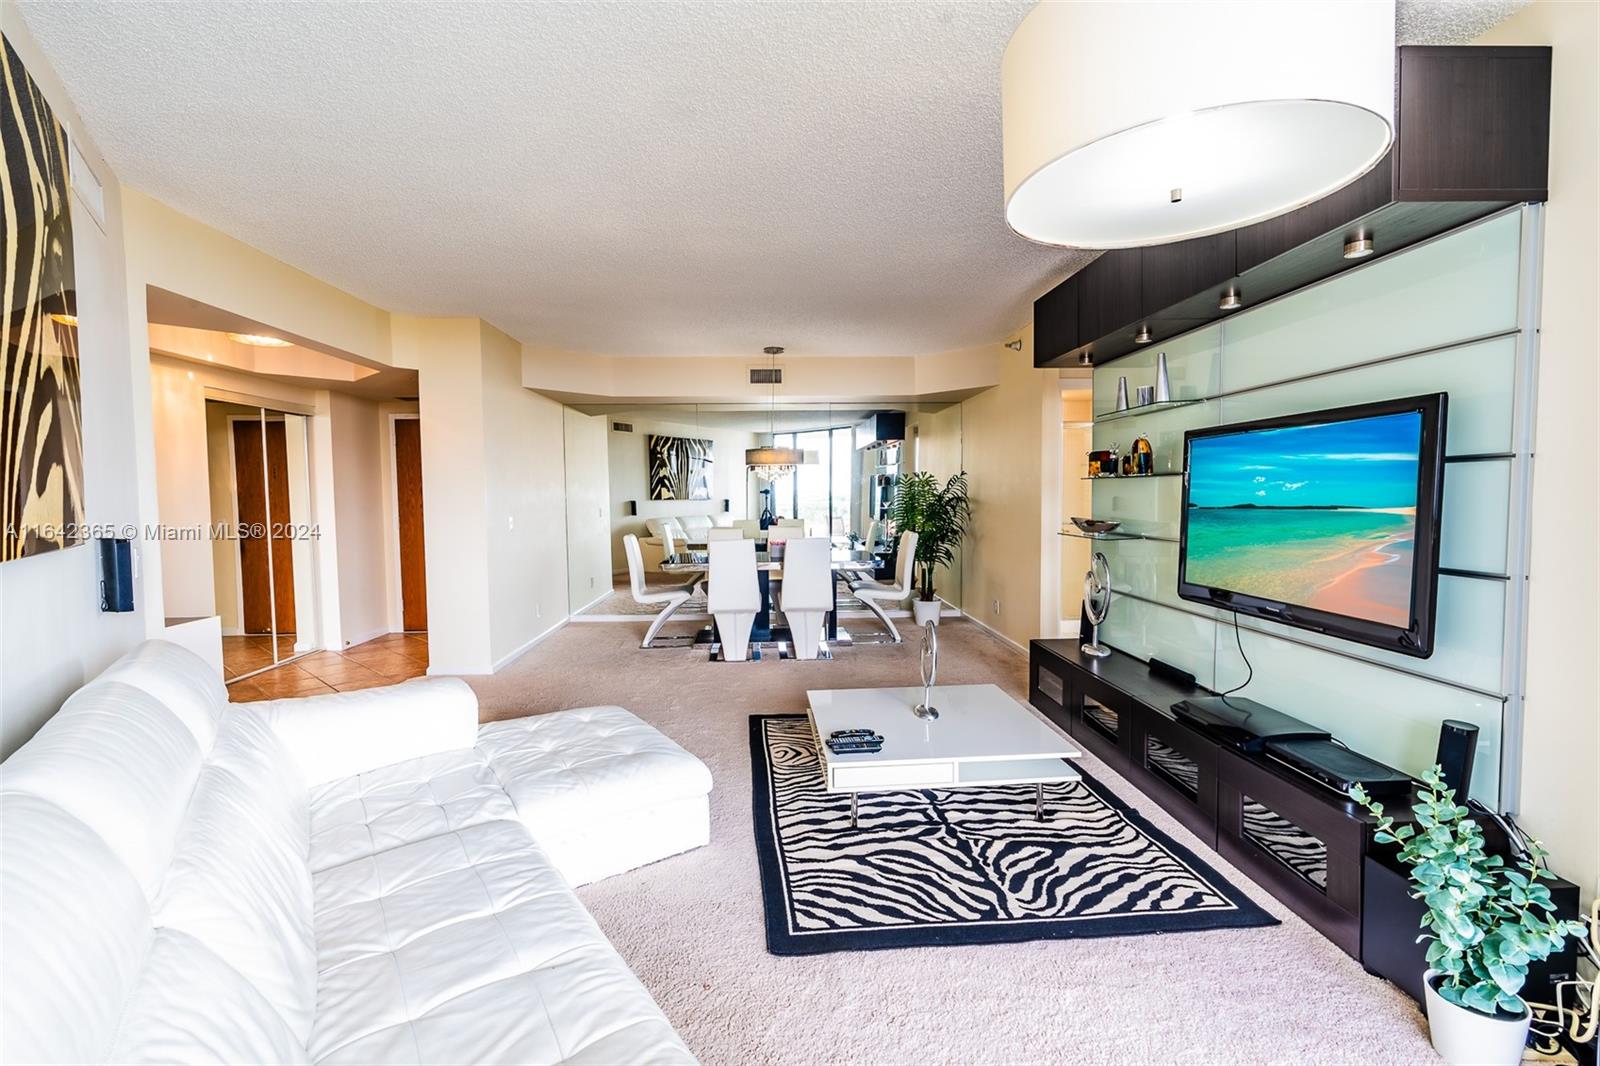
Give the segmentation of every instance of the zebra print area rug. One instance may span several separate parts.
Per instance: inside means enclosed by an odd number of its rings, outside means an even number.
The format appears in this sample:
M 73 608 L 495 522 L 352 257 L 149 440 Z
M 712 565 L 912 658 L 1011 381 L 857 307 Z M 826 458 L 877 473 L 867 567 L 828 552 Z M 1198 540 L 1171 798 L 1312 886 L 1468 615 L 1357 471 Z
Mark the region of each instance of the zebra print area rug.
M 780 956 L 852 950 L 1145 934 L 1279 924 L 1218 874 L 1084 773 L 1081 785 L 1046 785 L 1047 822 L 1036 822 L 1031 786 L 972 787 L 863 794 L 859 802 L 860 829 L 850 828 L 848 795 L 826 793 L 815 736 L 805 715 L 751 715 L 755 833 L 765 907 L 768 950 Z

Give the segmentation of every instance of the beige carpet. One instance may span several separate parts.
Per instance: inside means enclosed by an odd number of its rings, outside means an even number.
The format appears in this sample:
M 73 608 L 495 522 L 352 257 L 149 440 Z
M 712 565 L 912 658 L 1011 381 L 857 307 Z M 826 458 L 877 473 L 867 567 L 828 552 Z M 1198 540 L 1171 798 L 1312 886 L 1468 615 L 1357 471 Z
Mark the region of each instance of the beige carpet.
M 609 702 L 628 707 L 706 761 L 715 779 L 710 846 L 579 890 L 586 906 L 702 1062 L 710 1066 L 762 1063 L 1436 1063 L 1420 1013 L 1401 992 L 1375 978 L 1188 834 L 1158 806 L 1090 756 L 1084 760 L 1093 774 L 1283 920 L 1281 927 L 985 946 L 938 947 L 779 958 L 766 953 L 752 827 L 747 715 L 804 711 L 806 688 L 915 684 L 917 645 L 844 648 L 834 662 L 709 663 L 702 649 L 639 650 L 643 622 L 567 626 L 494 677 L 470 679 L 489 719 Z M 968 622 L 942 624 L 941 682 L 993 682 L 1025 698 L 1026 660 Z

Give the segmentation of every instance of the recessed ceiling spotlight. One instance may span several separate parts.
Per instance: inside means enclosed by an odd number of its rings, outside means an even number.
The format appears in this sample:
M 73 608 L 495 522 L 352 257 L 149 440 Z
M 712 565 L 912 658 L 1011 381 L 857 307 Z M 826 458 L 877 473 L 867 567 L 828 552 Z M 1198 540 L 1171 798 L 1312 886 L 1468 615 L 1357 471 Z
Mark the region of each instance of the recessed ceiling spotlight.
M 1148 324 L 1141 324 L 1134 336 L 1134 342 L 1141 345 L 1150 343 L 1154 339 Z
M 1374 254 L 1375 249 L 1373 237 L 1368 231 L 1358 230 L 1355 235 L 1346 240 L 1343 246 L 1343 258 L 1347 260 L 1361 259 Z
M 1220 310 L 1227 311 L 1238 310 L 1242 305 L 1242 295 L 1237 289 L 1230 287 L 1221 297 L 1218 305 Z
M 1020 21 L 1004 52 L 1001 72 L 1005 219 L 1016 234 L 1042 244 L 1099 249 L 1147 246 L 1218 233 L 1278 216 L 1342 188 L 1376 166 L 1393 144 L 1395 61 L 1395 0 L 1300 0 L 1294 3 L 1202 4 L 1165 0 L 1135 3 L 1039 3 Z M 1128 53 L 1139 55 L 1140 77 L 1127 78 Z
M 53 321 L 61 325 L 72 327 L 76 327 L 78 323 L 77 315 L 51 312 L 48 317 Z
M 227 336 L 232 340 L 238 343 L 250 346 L 276 348 L 280 348 L 292 346 L 292 342 L 268 335 L 228 332 Z

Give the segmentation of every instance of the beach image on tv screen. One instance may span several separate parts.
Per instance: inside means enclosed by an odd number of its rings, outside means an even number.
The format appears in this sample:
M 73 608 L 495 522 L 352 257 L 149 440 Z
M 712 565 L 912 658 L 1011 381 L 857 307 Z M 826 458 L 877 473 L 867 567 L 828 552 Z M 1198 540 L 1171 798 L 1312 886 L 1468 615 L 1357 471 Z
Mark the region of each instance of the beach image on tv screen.
M 1413 555 L 1422 413 L 1404 412 L 1339 422 L 1199 438 L 1191 441 L 1185 568 L 1187 582 L 1404 628 L 1410 625 Z

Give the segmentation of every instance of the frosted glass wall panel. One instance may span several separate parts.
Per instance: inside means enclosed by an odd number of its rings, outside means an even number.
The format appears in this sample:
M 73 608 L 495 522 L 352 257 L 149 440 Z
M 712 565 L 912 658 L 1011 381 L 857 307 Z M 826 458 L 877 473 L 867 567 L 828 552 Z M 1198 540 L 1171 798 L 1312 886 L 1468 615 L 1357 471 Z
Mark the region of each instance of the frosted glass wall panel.
M 1448 456 L 1506 452 L 1511 449 L 1513 384 L 1517 339 L 1512 336 L 1378 365 L 1342 371 L 1322 377 L 1265 388 L 1221 399 L 1221 420 L 1224 424 L 1436 392 L 1449 393 L 1446 446 Z
M 1182 477 L 1163 477 L 1159 478 L 1097 479 L 1092 484 L 1092 508 L 1094 517 L 1122 521 L 1124 531 L 1176 540 L 1182 508 Z
M 1446 469 L 1440 551 L 1441 567 L 1495 574 L 1506 574 L 1508 518 L 1510 504 L 1511 460 L 1447 463 Z
M 1327 730 L 1356 751 L 1416 776 L 1432 765 L 1436 753 L 1440 721 L 1449 718 L 1467 721 L 1480 727 L 1472 796 L 1493 808 L 1497 802 L 1502 701 L 1390 670 L 1375 664 L 1331 655 L 1246 629 L 1239 634 L 1254 670 L 1254 679 L 1240 695 L 1283 710 Z M 1246 672 L 1228 625 L 1217 625 L 1217 683 L 1224 689 L 1243 682 Z
M 1154 470 L 1159 471 L 1181 471 L 1183 467 L 1183 439 L 1186 431 L 1216 425 L 1219 415 L 1218 403 L 1210 402 L 1132 415 L 1095 425 L 1092 435 L 1094 446 L 1097 450 L 1114 447 L 1120 455 L 1127 452 L 1135 438 L 1142 435 L 1150 441 L 1154 454 Z M 1084 474 L 1087 470 L 1086 464 L 1074 473 Z
M 1116 389 L 1119 378 L 1128 377 L 1129 404 L 1135 403 L 1138 386 L 1155 386 L 1158 352 L 1164 352 L 1168 355 L 1169 377 L 1173 399 L 1199 399 L 1214 396 L 1218 390 L 1218 355 L 1222 337 L 1222 323 L 1216 323 L 1176 338 L 1133 352 L 1093 371 L 1092 412 L 1098 417 L 1115 409 Z
M 1242 618 L 1243 625 L 1271 634 L 1280 635 L 1382 664 L 1493 693 L 1501 693 L 1503 645 L 1502 637 L 1506 582 L 1444 575 L 1439 578 L 1434 651 L 1428 659 L 1421 659 L 1259 619 Z M 1219 642 L 1232 639 L 1224 626 Z
M 1094 549 L 1106 555 L 1111 572 L 1114 592 L 1132 594 L 1200 614 L 1215 617 L 1216 612 L 1210 607 L 1180 599 L 1177 593 L 1177 545 L 1165 541 L 1096 541 Z
M 1219 627 L 1213 620 L 1159 605 L 1124 597 L 1114 600 L 1106 622 L 1100 629 L 1101 637 L 1105 642 L 1140 659 L 1159 658 L 1194 674 L 1199 685 L 1212 688 L 1214 661 L 1213 641 Z
M 1515 329 L 1522 214 L 1515 211 L 1252 310 L 1246 310 L 1224 321 L 1224 355 L 1221 372 L 1222 391 L 1231 391 L 1475 337 Z

